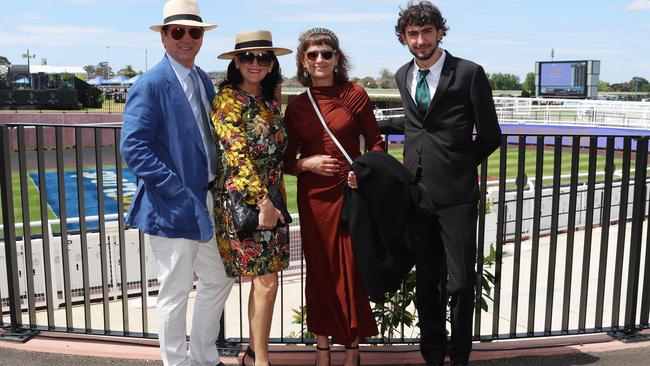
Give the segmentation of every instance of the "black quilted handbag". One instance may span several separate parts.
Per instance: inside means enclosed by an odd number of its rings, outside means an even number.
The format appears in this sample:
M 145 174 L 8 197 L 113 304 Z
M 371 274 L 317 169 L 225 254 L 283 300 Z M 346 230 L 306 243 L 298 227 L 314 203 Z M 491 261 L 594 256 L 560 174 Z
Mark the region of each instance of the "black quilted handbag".
M 257 230 L 259 223 L 259 211 L 256 206 L 248 204 L 241 193 L 235 190 L 228 190 L 227 194 L 230 202 L 229 209 L 234 226 L 239 236 L 249 234 Z M 286 224 L 290 224 L 292 220 L 285 203 L 280 190 L 277 186 L 272 186 L 268 188 L 268 197 L 277 209 L 281 212 L 284 217 Z

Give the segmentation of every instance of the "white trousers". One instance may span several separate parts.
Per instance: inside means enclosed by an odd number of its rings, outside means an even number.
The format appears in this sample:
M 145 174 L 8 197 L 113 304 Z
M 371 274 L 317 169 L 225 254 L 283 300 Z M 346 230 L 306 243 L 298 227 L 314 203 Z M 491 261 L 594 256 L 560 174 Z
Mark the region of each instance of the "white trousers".
M 225 304 L 235 279 L 226 277 L 224 267 L 217 246 L 215 235 L 207 243 L 187 239 L 150 236 L 151 249 L 158 265 L 158 280 L 160 284 L 157 302 L 158 332 L 162 359 L 164 366 L 215 366 L 221 361 L 215 344 L 220 330 L 220 320 Z M 186 320 L 188 298 L 193 286 L 193 274 L 198 277 L 190 338 L 190 348 L 188 353 L 186 338 L 187 331 Z M 212 206 L 211 198 L 208 193 L 208 209 Z

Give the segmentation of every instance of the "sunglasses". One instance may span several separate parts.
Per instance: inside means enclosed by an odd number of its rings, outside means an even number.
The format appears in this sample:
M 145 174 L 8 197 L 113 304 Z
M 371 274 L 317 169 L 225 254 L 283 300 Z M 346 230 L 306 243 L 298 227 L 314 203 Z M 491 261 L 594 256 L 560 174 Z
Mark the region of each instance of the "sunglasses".
M 239 61 L 243 64 L 252 64 L 253 60 L 257 60 L 257 64 L 264 67 L 269 65 L 273 60 L 273 56 L 268 53 L 261 53 L 255 54 L 251 52 L 245 52 L 237 54 Z
M 172 38 L 177 41 L 182 39 L 186 33 L 186 29 L 180 27 L 170 28 L 170 33 Z M 189 34 L 192 39 L 197 40 L 201 38 L 204 32 L 205 31 L 201 28 L 195 27 L 188 29 Z
M 312 51 L 310 52 L 306 52 L 305 55 L 306 59 L 310 61 L 315 61 L 318 57 L 319 54 L 324 60 L 329 60 L 333 57 L 336 52 L 337 51 Z

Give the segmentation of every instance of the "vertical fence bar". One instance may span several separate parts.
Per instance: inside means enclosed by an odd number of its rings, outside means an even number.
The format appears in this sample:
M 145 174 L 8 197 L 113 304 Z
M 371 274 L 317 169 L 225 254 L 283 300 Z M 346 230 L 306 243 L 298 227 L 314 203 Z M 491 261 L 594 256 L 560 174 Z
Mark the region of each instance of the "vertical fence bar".
M 122 298 L 121 300 L 123 321 L 123 331 L 126 336 L 129 332 L 128 295 L 127 260 L 126 249 L 124 214 L 123 199 L 123 187 L 122 160 L 119 148 L 119 143 L 121 135 L 121 129 L 115 129 L 114 133 L 115 149 L 114 147 L 115 156 L 116 176 L 118 220 L 118 227 L 120 263 L 121 294 Z
M 24 126 L 17 126 L 19 168 L 19 174 L 21 198 L 22 217 L 23 227 L 23 238 L 25 269 L 25 275 L 27 287 L 26 292 L 26 298 L 28 305 L 29 321 L 30 327 L 36 327 L 35 299 L 34 282 L 34 275 L 32 243 L 32 238 L 30 221 L 29 196 L 28 191 L 26 159 L 25 133 Z
M 10 154 L 9 128 L 6 125 L 0 126 L 0 147 L 2 154 L 0 161 L 0 185 L 2 204 L 2 217 L 7 277 L 10 324 L 13 331 L 22 325 L 19 280 L 18 275 L 17 248 L 15 230 L 15 223 L 13 197 L 12 176 L 12 172 Z
M 304 254 L 301 254 L 300 273 L 300 287 L 301 291 L 300 302 L 300 315 L 301 323 L 300 339 L 304 344 L 305 337 L 304 339 L 305 327 L 305 317 L 306 311 L 305 313 L 304 298 L 304 265 L 305 261 L 304 258 Z M 384 335 L 381 333 L 382 340 L 384 339 Z
M 563 137 L 557 135 L 554 140 L 554 157 L 552 199 L 552 209 L 551 224 L 548 267 L 547 290 L 546 294 L 545 311 L 544 335 L 551 335 L 552 327 L 553 306 L 555 283 L 555 276 L 558 240 L 559 212 L 561 183 L 562 161 L 563 141 Z
M 625 329 L 627 333 L 636 330 L 636 316 L 639 287 L 640 263 L 643 228 L 643 221 L 645 221 L 647 162 L 648 146 L 648 137 L 637 137 L 634 182 L 633 211 L 630 244 L 629 263 L 628 282 L 625 311 Z
M 102 298 L 103 320 L 104 334 L 109 334 L 111 329 L 110 324 L 110 303 L 108 281 L 108 259 L 106 233 L 106 222 L 104 208 L 104 194 L 103 171 L 102 131 L 102 129 L 94 128 L 95 146 L 95 156 L 96 178 L 97 182 L 96 186 L 97 192 L 99 236 L 100 267 L 101 275 Z
M 533 212 L 532 237 L 532 244 L 529 290 L 528 313 L 528 322 L 527 333 L 530 337 L 534 335 L 535 324 L 536 296 L 538 268 L 539 249 L 541 216 L 541 202 L 543 183 L 544 155 L 544 136 L 537 136 L 536 143 L 535 178 Z
M 514 247 L 513 270 L 510 323 L 510 335 L 515 338 L 516 332 L 518 316 L 519 286 L 521 259 L 522 232 L 523 218 L 523 211 L 524 189 L 527 183 L 527 179 L 525 171 L 526 143 L 526 137 L 522 135 L 518 137 L 518 162 L 516 184 L 516 195 L 515 230 Z
M 90 302 L 89 277 L 89 273 L 88 262 L 89 262 L 86 218 L 85 201 L 85 191 L 83 177 L 84 170 L 83 159 L 83 144 L 82 137 L 83 127 L 74 127 L 75 135 L 76 176 L 79 221 L 79 236 L 81 249 L 82 265 L 83 302 L 84 304 L 84 317 L 85 331 L 88 332 L 92 329 Z
M 626 244 L 625 242 L 627 226 L 627 217 L 629 192 L 631 157 L 631 137 L 624 137 L 624 141 L 621 172 L 622 174 L 620 188 L 618 229 L 616 255 L 614 270 L 614 283 L 612 303 L 612 317 L 611 322 L 613 328 L 618 328 L 620 323 L 620 307 L 621 299 L 623 270 L 624 254 Z
M 506 183 L 507 159 L 508 147 L 507 136 L 503 136 L 500 148 L 499 179 L 498 208 L 496 244 L 495 272 L 494 298 L 494 309 L 492 323 L 492 338 L 497 340 L 499 333 L 501 282 L 501 277 L 503 253 L 504 237 L 506 212 L 507 206 L 505 200 Z
M 605 164 L 605 176 L 603 198 L 601 209 L 601 220 L 600 218 L 601 230 L 599 264 L 597 294 L 596 302 L 595 329 L 602 331 L 603 310 L 604 306 L 605 282 L 607 271 L 607 264 L 611 213 L 612 189 L 614 169 L 614 137 L 607 137 Z
M 590 266 L 593 229 L 593 221 L 595 201 L 595 186 L 596 174 L 597 152 L 597 137 L 590 137 L 589 142 L 589 160 L 588 171 L 587 194 L 586 218 L 584 230 L 584 242 L 582 268 L 582 273 L 580 297 L 579 313 L 578 332 L 585 332 L 588 294 Z
M 239 286 L 238 286 L 239 308 L 239 323 L 240 327 L 239 332 L 239 342 L 242 343 L 244 339 L 243 334 L 243 297 L 242 282 L 242 278 L 243 277 L 239 276 L 237 282 Z
M 141 311 L 142 321 L 143 335 L 147 336 L 149 334 L 148 303 L 149 286 L 147 274 L 146 259 L 146 244 L 144 234 L 142 230 L 138 230 L 139 245 L 140 253 L 140 266 L 141 288 L 141 301 L 142 307 Z
M 475 298 L 474 321 L 474 339 L 479 341 L 481 332 L 481 318 L 482 312 L 481 303 L 483 283 L 482 284 L 484 265 L 485 237 L 485 232 L 487 209 L 487 176 L 488 160 L 487 158 L 481 163 L 480 170 L 480 191 L 479 210 L 478 221 L 477 244 L 477 260 L 476 277 Z M 402 329 L 402 338 L 404 338 L 404 329 Z
M 650 225 L 646 224 L 646 232 L 645 261 L 642 291 L 641 301 L 640 316 L 640 324 L 644 327 L 648 327 L 650 311 Z M 650 212 L 650 206 L 648 207 L 646 212 Z M 649 198 L 648 203 L 650 205 L 650 200 Z
M 577 191 L 580 156 L 580 136 L 572 136 L 572 145 L 571 158 L 572 156 L 569 201 L 568 221 L 567 226 L 567 240 L 566 244 L 564 290 L 563 295 L 563 305 L 561 330 L 562 334 L 568 334 L 569 330 L 568 327 L 570 307 L 571 287 L 573 268 L 573 253 L 575 233 L 575 228 L 577 201 Z
M 57 174 L 58 194 L 60 213 L 60 233 L 61 261 L 63 268 L 64 295 L 65 301 L 66 329 L 73 330 L 72 306 L 71 295 L 70 267 L 69 254 L 66 202 L 65 181 L 64 172 L 65 174 L 63 135 L 63 127 L 58 126 L 55 128 L 56 150 Z
M 280 294 L 280 309 L 284 309 L 284 270 L 281 270 L 279 274 Z M 284 333 L 284 312 L 280 312 L 280 342 L 284 343 L 285 342 Z M 289 230 L 288 235 L 290 235 L 290 231 Z
M 52 244 L 50 240 L 51 235 L 49 221 L 47 197 L 47 189 L 45 173 L 44 139 L 42 126 L 37 126 L 36 130 L 38 178 L 40 217 L 42 233 L 42 241 L 43 255 L 46 307 L 48 329 L 52 329 L 55 327 L 54 318 L 54 305 L 52 271 L 51 265 L 52 261 L 50 253 Z

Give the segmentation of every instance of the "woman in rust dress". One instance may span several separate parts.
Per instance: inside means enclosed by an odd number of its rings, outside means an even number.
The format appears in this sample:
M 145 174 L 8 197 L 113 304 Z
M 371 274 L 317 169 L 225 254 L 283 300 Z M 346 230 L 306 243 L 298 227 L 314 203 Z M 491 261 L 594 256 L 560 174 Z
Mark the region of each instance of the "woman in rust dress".
M 372 314 L 365 288 L 355 263 L 349 233 L 340 226 L 340 218 L 343 205 L 343 189 L 346 182 L 352 188 L 356 188 L 356 179 L 347 160 L 324 129 L 306 93 L 296 96 L 288 105 L 285 114 L 288 142 L 285 158 L 286 173 L 298 176 L 298 209 L 300 217 L 302 245 L 306 261 L 307 275 L 305 292 L 307 304 L 307 327 L 317 338 L 317 365 L 326 365 L 330 362 L 328 336 L 336 343 L 345 345 L 346 351 L 344 365 L 356 365 L 359 361 L 358 345 L 360 339 L 377 334 L 377 325 Z M 349 63 L 340 48 L 338 39 L 332 31 L 321 28 L 314 28 L 303 33 L 299 39 L 297 58 L 298 78 L 303 85 L 308 86 L 327 125 L 353 160 L 360 155 L 360 135 L 364 138 L 366 147 L 371 150 L 383 150 L 383 144 L 368 95 L 361 86 L 348 82 Z

